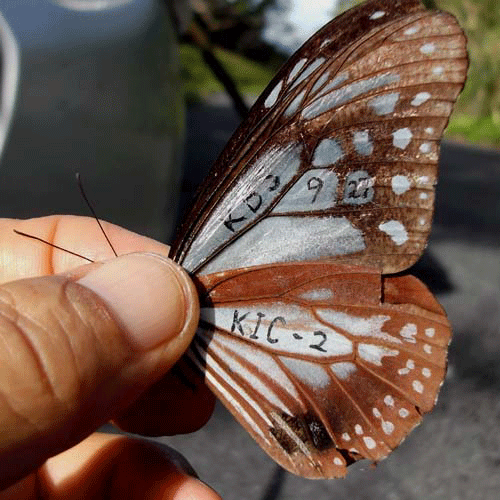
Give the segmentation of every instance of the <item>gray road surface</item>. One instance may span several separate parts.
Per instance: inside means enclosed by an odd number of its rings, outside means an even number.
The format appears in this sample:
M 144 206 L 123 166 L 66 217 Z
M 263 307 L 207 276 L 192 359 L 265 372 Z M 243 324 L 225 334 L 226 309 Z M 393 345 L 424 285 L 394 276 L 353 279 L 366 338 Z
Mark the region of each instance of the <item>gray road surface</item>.
M 245 499 L 269 500 L 273 499 L 356 500 L 380 499 L 389 500 L 498 500 L 500 496 L 500 154 L 446 143 L 443 147 L 440 182 L 438 188 L 435 224 L 427 253 L 414 271 L 430 286 L 446 309 L 453 326 L 454 336 L 451 347 L 449 371 L 437 407 L 390 457 L 373 469 L 368 462 L 354 465 L 345 480 L 311 481 L 293 476 L 276 466 L 219 404 L 209 424 L 194 434 L 161 439 L 183 453 L 197 470 L 201 478 L 219 491 L 226 500 Z M 238 121 L 231 109 L 223 102 L 214 102 L 210 105 L 191 107 L 188 117 L 189 126 L 184 189 L 187 198 L 226 141 Z

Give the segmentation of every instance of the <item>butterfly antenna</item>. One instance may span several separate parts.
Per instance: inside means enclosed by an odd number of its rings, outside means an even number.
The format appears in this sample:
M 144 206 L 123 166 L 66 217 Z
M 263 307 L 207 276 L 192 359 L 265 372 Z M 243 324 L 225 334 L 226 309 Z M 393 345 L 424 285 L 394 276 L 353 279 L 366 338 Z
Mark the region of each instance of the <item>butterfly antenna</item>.
M 116 258 L 118 255 L 113 246 L 105 231 L 104 230 L 102 225 L 97 215 L 86 194 L 82 183 L 80 174 L 76 172 L 76 178 L 79 189 L 82 196 L 86 204 L 100 228 L 105 238 L 113 252 Z
M 91 263 L 95 262 L 93 260 L 82 255 L 61 247 L 43 239 L 33 235 L 31 235 L 15 229 L 13 229 L 14 232 L 19 235 L 35 240 L 39 241 L 51 247 L 62 251 L 67 253 L 85 260 Z

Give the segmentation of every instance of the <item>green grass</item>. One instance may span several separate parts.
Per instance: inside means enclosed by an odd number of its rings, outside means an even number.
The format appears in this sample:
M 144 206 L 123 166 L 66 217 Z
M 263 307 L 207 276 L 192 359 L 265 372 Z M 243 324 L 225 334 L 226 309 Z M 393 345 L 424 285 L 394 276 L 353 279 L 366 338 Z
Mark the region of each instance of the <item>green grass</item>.
M 457 17 L 468 38 L 468 50 L 470 62 L 467 81 L 464 89 L 456 104 L 455 111 L 448 129 L 447 136 L 489 146 L 500 147 L 500 2 L 496 0 L 436 0 L 438 8 L 449 11 Z
M 446 137 L 454 139 L 461 139 L 473 143 L 486 146 L 500 147 L 500 128 L 498 124 L 494 123 L 493 117 L 489 116 L 483 117 L 478 117 L 471 115 L 455 113 L 452 118 L 446 132 Z

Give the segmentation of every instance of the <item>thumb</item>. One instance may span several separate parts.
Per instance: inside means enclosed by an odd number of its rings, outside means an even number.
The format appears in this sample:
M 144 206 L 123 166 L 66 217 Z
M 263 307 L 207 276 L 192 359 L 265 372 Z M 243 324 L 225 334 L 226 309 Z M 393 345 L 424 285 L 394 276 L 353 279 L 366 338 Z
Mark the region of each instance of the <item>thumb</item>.
M 149 386 L 167 372 L 187 348 L 195 332 L 199 309 L 195 288 L 188 276 L 178 265 L 163 257 L 151 254 L 129 254 L 109 261 L 84 266 L 68 274 L 20 280 L 4 284 L 0 288 L 0 461 L 0 488 L 22 477 L 40 465 L 48 458 L 76 444 L 100 425 L 122 411 Z

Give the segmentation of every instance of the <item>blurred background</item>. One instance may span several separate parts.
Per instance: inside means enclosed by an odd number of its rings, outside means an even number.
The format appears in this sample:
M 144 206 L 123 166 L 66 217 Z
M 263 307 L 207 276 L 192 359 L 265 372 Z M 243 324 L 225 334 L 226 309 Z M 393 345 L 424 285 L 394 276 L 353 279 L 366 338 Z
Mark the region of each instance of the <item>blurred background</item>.
M 169 241 L 180 213 L 188 206 L 195 190 L 250 105 L 288 56 L 334 15 L 358 2 L 336 0 L 65 0 L 0 0 L 0 217 L 31 217 L 56 213 L 88 214 L 76 187 L 74 172 L 81 172 L 87 192 L 100 217 L 164 241 Z M 344 481 L 310 481 L 290 475 L 275 465 L 220 405 L 208 425 L 194 434 L 160 439 L 184 454 L 202 478 L 228 499 L 365 499 L 410 500 L 423 498 L 440 500 L 497 499 L 500 483 L 500 5 L 497 0 L 437 0 L 426 2 L 455 14 L 469 37 L 470 68 L 468 82 L 457 104 L 443 142 L 434 226 L 429 246 L 421 261 L 411 270 L 432 289 L 446 309 L 454 329 L 448 374 L 437 407 L 390 457 L 373 469 L 368 462 L 355 464 Z

